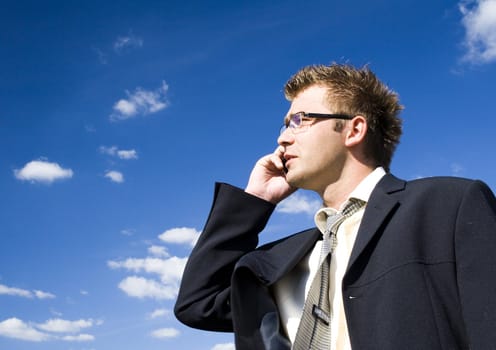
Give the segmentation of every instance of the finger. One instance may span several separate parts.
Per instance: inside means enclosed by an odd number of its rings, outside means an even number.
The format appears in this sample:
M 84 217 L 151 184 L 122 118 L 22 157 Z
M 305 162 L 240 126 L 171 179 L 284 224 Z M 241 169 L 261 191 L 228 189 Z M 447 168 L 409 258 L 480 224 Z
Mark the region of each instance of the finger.
M 285 148 L 282 146 L 278 146 L 276 149 L 275 153 L 279 160 L 277 163 L 280 170 L 284 169 L 284 165 L 285 161 L 284 156 Z
M 274 154 L 270 156 L 270 161 L 276 169 L 281 170 L 285 169 L 284 168 L 284 163 L 282 157 L 282 155 L 277 153 L 274 153 Z

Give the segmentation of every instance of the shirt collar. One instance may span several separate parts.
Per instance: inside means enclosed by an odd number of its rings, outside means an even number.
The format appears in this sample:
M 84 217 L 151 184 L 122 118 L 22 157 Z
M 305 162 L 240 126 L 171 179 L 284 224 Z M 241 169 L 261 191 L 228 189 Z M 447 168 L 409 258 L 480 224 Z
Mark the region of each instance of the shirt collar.
M 363 179 L 350 194 L 347 200 L 343 204 L 344 206 L 349 198 L 355 198 L 363 201 L 368 202 L 371 194 L 377 184 L 382 178 L 386 173 L 382 167 L 378 167 Z M 325 232 L 327 217 L 334 214 L 338 211 L 336 209 L 328 207 L 321 207 L 316 213 L 314 217 L 315 224 L 321 232 Z

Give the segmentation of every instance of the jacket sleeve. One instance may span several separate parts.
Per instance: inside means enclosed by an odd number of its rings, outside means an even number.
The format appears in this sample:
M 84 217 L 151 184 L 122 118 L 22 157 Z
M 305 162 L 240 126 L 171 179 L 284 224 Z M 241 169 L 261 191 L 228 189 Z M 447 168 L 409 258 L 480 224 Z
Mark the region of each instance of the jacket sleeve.
M 215 331 L 233 331 L 230 302 L 231 278 L 235 264 L 242 256 L 256 248 L 258 243 L 258 235 L 264 228 L 275 206 L 271 203 L 249 194 L 238 188 L 226 184 L 216 183 L 213 204 L 207 221 L 198 241 L 191 254 L 186 265 L 174 311 L 178 320 L 191 327 Z
M 457 274 L 458 284 L 462 310 L 471 350 L 496 349 L 496 203 L 496 199 L 490 189 L 482 182 L 476 181 L 467 189 L 460 206 L 457 218 L 455 242 Z

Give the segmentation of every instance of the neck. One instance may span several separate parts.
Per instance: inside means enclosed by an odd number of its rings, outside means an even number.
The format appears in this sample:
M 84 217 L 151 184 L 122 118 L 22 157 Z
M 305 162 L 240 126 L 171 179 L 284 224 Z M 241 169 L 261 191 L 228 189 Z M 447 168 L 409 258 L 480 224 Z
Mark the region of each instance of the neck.
M 329 207 L 337 209 L 346 201 L 353 190 L 359 185 L 361 181 L 371 173 L 374 169 L 363 164 L 356 165 L 351 168 L 345 168 L 340 175 L 340 177 L 334 182 L 326 186 L 323 190 L 318 192 L 322 199 L 325 207 Z

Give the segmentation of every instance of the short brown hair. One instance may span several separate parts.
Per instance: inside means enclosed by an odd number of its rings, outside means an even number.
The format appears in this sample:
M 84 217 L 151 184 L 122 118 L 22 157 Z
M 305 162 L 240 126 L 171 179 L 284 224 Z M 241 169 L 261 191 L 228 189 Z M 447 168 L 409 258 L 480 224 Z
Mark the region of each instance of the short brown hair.
M 334 63 L 330 65 L 315 65 L 304 67 L 288 80 L 284 89 L 286 98 L 291 102 L 300 93 L 308 87 L 317 85 L 329 88 L 328 99 L 330 108 L 336 113 L 348 114 L 353 116 L 360 115 L 367 119 L 368 129 L 365 139 L 365 156 L 373 161 L 375 166 L 382 166 L 388 172 L 392 158 L 402 132 L 402 121 L 398 116 L 403 107 L 400 103 L 398 95 L 379 80 L 373 72 L 366 66 L 358 68 L 348 65 Z

